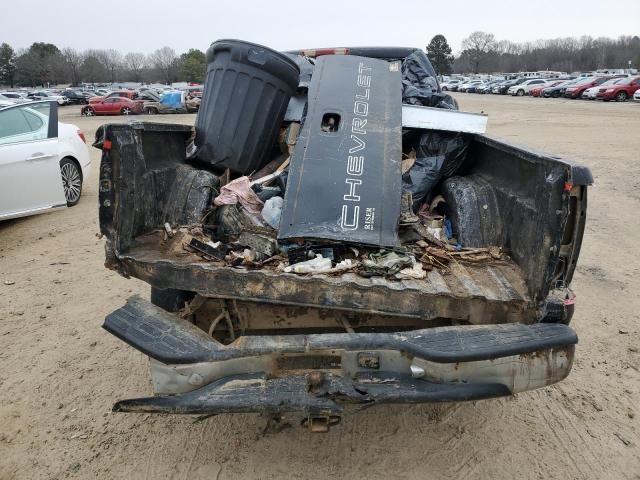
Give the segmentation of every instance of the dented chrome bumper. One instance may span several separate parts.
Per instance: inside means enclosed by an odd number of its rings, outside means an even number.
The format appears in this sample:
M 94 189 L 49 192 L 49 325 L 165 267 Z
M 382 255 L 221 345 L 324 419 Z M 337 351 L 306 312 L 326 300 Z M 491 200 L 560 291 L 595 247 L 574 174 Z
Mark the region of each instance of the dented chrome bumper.
M 263 412 L 302 411 L 310 415 L 340 415 L 345 404 L 411 403 L 474 400 L 508 395 L 553 384 L 565 378 L 571 370 L 577 336 L 568 326 L 560 324 L 509 324 L 482 326 L 443 327 L 392 333 L 353 333 L 242 337 L 229 345 L 222 345 L 188 322 L 134 296 L 125 306 L 106 317 L 104 328 L 150 357 L 155 397 L 119 401 L 114 407 L 114 411 L 202 414 L 241 412 Z

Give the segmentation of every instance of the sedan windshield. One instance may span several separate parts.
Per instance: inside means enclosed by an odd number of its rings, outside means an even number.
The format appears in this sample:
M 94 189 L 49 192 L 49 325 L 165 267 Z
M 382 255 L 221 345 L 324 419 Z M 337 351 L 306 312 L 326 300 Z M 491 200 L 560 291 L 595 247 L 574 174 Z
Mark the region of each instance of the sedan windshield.
M 577 85 L 582 85 L 590 83 L 597 79 L 595 79 L 592 77 L 586 77 L 588 78 L 584 78 L 576 82 L 574 85 L 579 86 Z
M 630 78 L 624 78 L 617 84 L 622 85 L 628 85 L 632 83 L 634 81 L 640 79 L 640 77 L 632 77 Z
M 623 79 L 621 78 L 613 78 L 615 79 L 610 79 L 600 85 L 601 86 L 609 86 L 620 83 Z

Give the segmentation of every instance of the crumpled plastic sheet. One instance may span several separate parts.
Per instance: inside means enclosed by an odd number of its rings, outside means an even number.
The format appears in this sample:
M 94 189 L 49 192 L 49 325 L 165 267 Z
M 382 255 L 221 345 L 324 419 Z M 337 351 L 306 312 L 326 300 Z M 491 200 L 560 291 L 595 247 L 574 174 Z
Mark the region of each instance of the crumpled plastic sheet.
M 440 108 L 458 110 L 458 103 L 454 98 L 447 94 L 441 92 L 437 79 L 436 74 L 427 56 L 423 51 L 417 50 L 405 58 L 402 64 L 402 82 L 403 88 L 402 101 L 406 104 Z
M 230 205 L 240 203 L 248 212 L 256 215 L 260 214 L 264 206 L 264 204 L 258 197 L 251 187 L 251 181 L 247 176 L 243 176 L 228 183 L 220 188 L 220 193 L 214 200 L 215 206 Z
M 408 255 L 401 255 L 393 251 L 390 252 L 380 251 L 381 252 L 369 254 L 367 258 L 362 261 L 362 266 L 364 271 L 359 272 L 361 276 L 369 277 L 370 276 L 392 276 L 407 267 L 413 267 L 414 263 L 414 258 Z
M 468 136 L 462 133 L 456 133 L 436 131 L 427 131 L 420 136 L 416 148 L 416 160 L 412 167 L 402 176 L 403 190 L 411 192 L 414 204 L 414 209 L 418 208 L 421 203 L 430 196 L 431 192 L 442 179 L 454 175 L 465 160 L 470 140 Z
M 417 280 L 426 278 L 427 274 L 423 267 L 421 263 L 416 261 L 412 267 L 403 269 L 396 273 L 394 277 L 399 280 Z

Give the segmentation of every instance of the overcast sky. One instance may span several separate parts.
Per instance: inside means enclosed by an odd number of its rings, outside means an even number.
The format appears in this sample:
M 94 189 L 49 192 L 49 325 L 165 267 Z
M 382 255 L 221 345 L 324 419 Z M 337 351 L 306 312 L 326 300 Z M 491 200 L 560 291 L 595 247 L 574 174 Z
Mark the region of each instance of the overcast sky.
M 536 39 L 586 35 L 615 37 L 640 34 L 640 0 L 618 0 L 611 2 L 552 0 L 365 0 L 350 1 L 229 0 L 152 0 L 112 0 L 106 2 L 31 0 L 22 4 L 14 3 L 9 14 L 6 7 L 0 18 L 0 43 L 7 42 L 15 48 L 25 48 L 35 41 L 55 43 L 58 47 L 91 48 L 114 48 L 123 52 L 136 51 L 148 53 L 166 44 L 181 53 L 191 48 L 206 49 L 212 41 L 222 38 L 236 38 L 256 42 L 279 50 L 331 46 L 399 46 L 424 47 L 432 36 L 438 33 L 445 35 L 455 52 L 459 52 L 461 41 L 473 31 L 481 30 L 495 34 L 497 40 L 527 41 Z

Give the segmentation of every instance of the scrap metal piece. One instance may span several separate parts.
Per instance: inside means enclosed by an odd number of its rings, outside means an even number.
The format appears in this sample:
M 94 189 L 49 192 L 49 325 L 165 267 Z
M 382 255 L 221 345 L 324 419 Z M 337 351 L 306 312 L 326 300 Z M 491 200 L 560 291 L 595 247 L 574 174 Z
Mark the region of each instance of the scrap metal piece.
M 278 245 L 275 239 L 270 237 L 249 232 L 242 232 L 238 240 L 239 244 L 250 248 L 268 257 L 274 256 L 278 249 Z
M 414 378 L 422 378 L 426 375 L 425 369 L 417 365 L 413 364 L 410 365 L 411 376 Z
M 318 58 L 310 87 L 308 114 L 296 144 L 290 166 L 279 238 L 286 239 L 303 237 L 336 240 L 380 246 L 398 246 L 397 228 L 400 211 L 401 183 L 401 97 L 399 63 L 355 56 L 325 56 Z
M 402 127 L 433 130 L 441 130 L 457 132 L 485 134 L 488 120 L 488 116 L 484 114 L 479 114 L 446 109 L 403 104 L 402 107 Z
M 307 96 L 306 91 L 302 93 L 298 93 L 294 95 L 290 98 L 284 119 L 285 122 L 300 122 L 304 117 L 304 113 L 307 106 Z
M 324 433 L 328 432 L 331 426 L 334 426 L 339 424 L 341 420 L 341 417 L 337 415 L 327 415 L 313 416 L 311 415 L 303 419 L 302 424 L 308 428 L 310 432 L 315 433 Z
M 378 353 L 368 352 L 358 352 L 357 358 L 358 366 L 362 368 L 378 370 L 380 367 L 380 356 Z
M 191 240 L 188 245 L 191 248 L 209 258 L 221 261 L 224 260 L 227 250 L 228 249 L 224 246 L 217 248 L 213 246 L 206 243 L 200 241 L 195 238 L 191 238 Z

